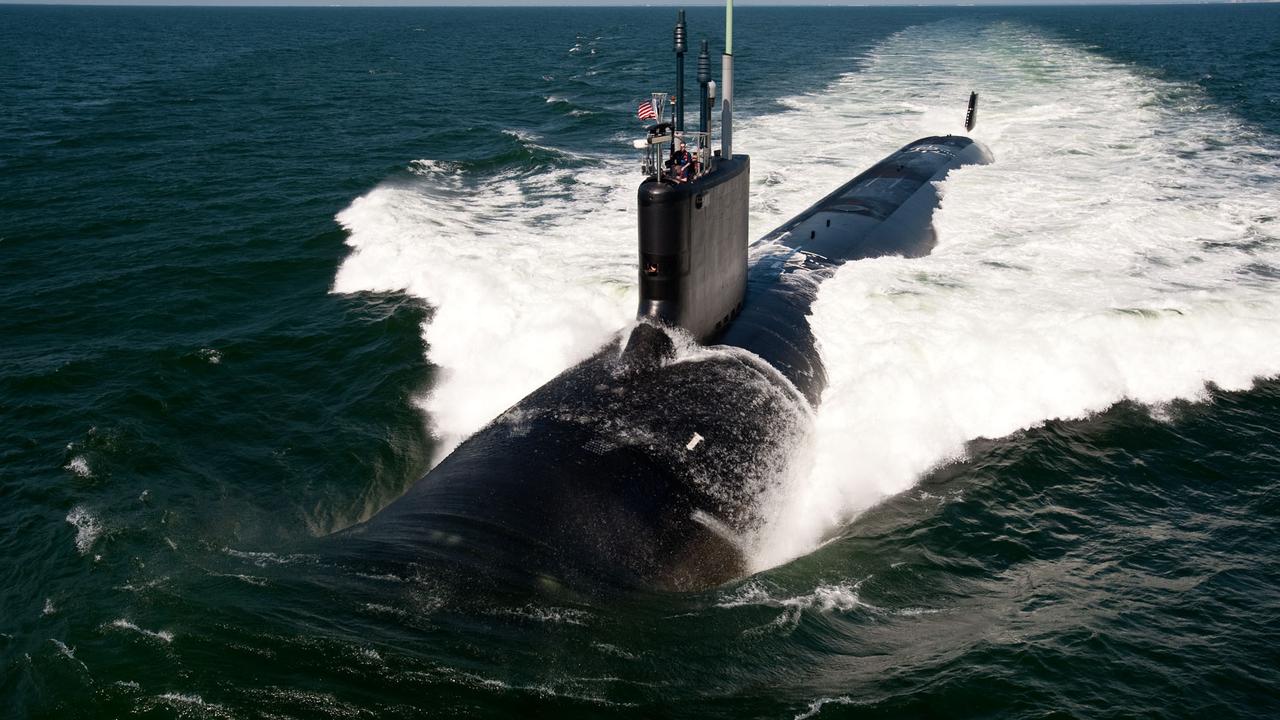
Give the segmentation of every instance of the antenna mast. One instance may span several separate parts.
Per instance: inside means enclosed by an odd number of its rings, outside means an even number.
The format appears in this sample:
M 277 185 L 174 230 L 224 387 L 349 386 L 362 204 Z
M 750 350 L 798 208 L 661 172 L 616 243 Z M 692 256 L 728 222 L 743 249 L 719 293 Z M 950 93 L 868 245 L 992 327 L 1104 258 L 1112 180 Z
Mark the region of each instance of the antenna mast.
M 674 29 L 674 49 L 676 56 L 676 92 L 675 131 L 683 131 L 684 127 L 684 55 L 687 49 L 685 15 L 685 10 L 679 10 L 677 22 Z
M 722 100 L 721 149 L 722 158 L 727 160 L 732 159 L 732 106 L 734 89 L 733 80 L 733 56 L 732 51 L 733 31 L 733 0 L 726 0 L 726 14 L 725 47 L 722 59 L 722 86 L 721 90 Z

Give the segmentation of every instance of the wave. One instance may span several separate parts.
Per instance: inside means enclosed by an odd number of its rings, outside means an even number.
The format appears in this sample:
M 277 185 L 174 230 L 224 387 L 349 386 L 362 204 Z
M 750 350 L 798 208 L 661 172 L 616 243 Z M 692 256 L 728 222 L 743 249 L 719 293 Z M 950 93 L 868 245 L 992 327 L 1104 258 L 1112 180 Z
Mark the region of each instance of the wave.
M 73 526 L 76 530 L 75 545 L 80 555 L 86 555 L 92 548 L 102 531 L 102 527 L 98 519 L 82 506 L 75 506 L 66 516 L 65 521 Z
M 403 292 L 427 300 L 435 309 L 422 328 L 428 360 L 440 370 L 435 385 L 417 402 L 427 413 L 432 431 L 440 440 L 437 459 L 516 401 L 593 350 L 631 318 L 638 297 L 633 286 L 634 178 L 616 161 L 602 160 L 584 168 L 551 167 L 535 174 L 512 168 L 489 174 L 478 168 L 420 160 L 416 167 L 428 169 L 420 183 L 386 183 L 363 196 L 338 215 L 353 251 L 338 270 L 334 292 Z
M 1204 399 L 1206 382 L 1227 389 L 1248 389 L 1256 378 L 1280 373 L 1280 305 L 1273 276 L 1257 268 L 1280 268 L 1280 228 L 1273 208 L 1280 206 L 1280 152 L 1266 136 L 1204 102 L 1164 104 L 1159 99 L 1192 93 L 1013 24 L 981 26 L 952 22 L 906 30 L 875 49 L 863 71 L 843 78 L 823 95 L 795 100 L 807 122 L 825 128 L 854 115 L 864 118 L 854 130 L 823 137 L 894 138 L 872 155 L 920 134 L 959 132 L 961 100 L 972 87 L 983 94 L 976 137 L 994 149 L 995 164 L 960 170 L 944 181 L 937 250 L 924 259 L 887 258 L 848 265 L 822 287 L 811 320 L 830 379 L 816 420 L 810 472 L 793 474 L 771 499 L 773 519 L 756 541 L 755 567 L 766 568 L 811 550 L 828 534 L 886 496 L 906 490 L 931 469 L 963 456 L 968 440 L 998 438 L 1052 419 L 1082 418 L 1126 399 L 1153 406 L 1177 399 Z M 797 156 L 792 162 L 818 167 L 826 155 L 856 154 L 853 141 Z M 786 118 L 770 118 L 766 135 L 779 144 L 796 143 L 801 134 L 788 135 Z

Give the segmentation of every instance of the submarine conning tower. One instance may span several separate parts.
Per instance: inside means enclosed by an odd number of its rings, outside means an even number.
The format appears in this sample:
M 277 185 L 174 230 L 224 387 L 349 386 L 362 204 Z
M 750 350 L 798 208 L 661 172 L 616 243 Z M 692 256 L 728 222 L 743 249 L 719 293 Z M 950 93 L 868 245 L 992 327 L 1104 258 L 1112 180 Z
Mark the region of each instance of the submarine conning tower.
M 713 118 L 716 96 L 707 41 L 703 39 L 696 69 L 701 103 L 697 131 L 685 131 L 683 59 L 688 43 L 683 10 L 679 12 L 673 36 L 677 70 L 676 95 L 670 102 L 666 93 L 654 93 L 647 107 L 642 102 L 639 115 L 654 122 L 636 146 L 647 149 L 644 171 L 647 177 L 638 188 L 639 290 L 638 317 L 684 329 L 701 342 L 716 336 L 741 310 L 747 282 L 748 215 L 750 159 L 732 152 L 732 0 L 726 6 L 725 50 L 722 57 L 721 148 L 712 149 Z M 664 117 L 669 105 L 674 111 L 670 121 Z

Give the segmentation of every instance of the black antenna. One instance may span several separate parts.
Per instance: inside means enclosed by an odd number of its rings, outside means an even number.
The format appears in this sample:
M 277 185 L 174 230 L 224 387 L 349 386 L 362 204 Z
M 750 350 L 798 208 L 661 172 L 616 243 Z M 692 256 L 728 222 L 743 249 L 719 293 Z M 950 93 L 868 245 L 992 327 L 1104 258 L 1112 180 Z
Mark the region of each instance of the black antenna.
M 972 131 L 976 123 L 978 94 L 975 92 L 971 92 L 965 118 L 965 127 L 966 131 Z
M 676 56 L 676 74 L 677 72 L 675 127 L 676 131 L 683 131 L 684 127 L 684 54 L 687 50 L 686 39 L 685 10 L 679 10 L 677 22 L 674 29 L 674 49 Z
M 709 85 L 711 78 L 709 48 L 708 40 L 703 38 L 698 58 L 697 73 L 697 79 L 700 86 L 700 107 L 699 132 L 710 133 L 711 111 L 709 93 Z

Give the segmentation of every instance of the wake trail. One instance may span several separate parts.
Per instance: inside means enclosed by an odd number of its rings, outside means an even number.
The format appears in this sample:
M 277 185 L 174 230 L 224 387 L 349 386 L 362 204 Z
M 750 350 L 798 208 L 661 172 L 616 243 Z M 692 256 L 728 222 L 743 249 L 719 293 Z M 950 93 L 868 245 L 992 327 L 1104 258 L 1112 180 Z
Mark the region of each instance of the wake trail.
M 944 184 L 937 250 L 923 259 L 885 258 L 848 264 L 822 286 L 810 320 L 830 381 L 791 473 L 763 500 L 764 525 L 751 541 L 752 566 L 761 570 L 809 551 L 843 523 L 880 500 L 910 487 L 932 468 L 962 456 L 967 440 L 999 437 L 1053 418 L 1081 418 L 1127 398 L 1149 404 L 1202 397 L 1206 381 L 1237 389 L 1280 371 L 1277 282 L 1280 277 L 1280 155 L 1275 141 L 1209 104 L 1193 87 L 1157 80 L 1018 24 L 946 21 L 907 29 L 879 44 L 855 69 L 819 92 L 782 98 L 783 112 L 745 117 L 736 129 L 738 146 L 752 155 L 751 235 L 758 238 L 890 152 L 922 135 L 960 132 L 969 90 L 982 94 L 975 137 L 992 148 L 995 164 L 956 170 Z M 437 460 L 503 410 L 595 349 L 635 316 L 635 159 L 624 150 L 585 159 L 586 167 L 479 177 L 439 160 L 416 161 L 411 181 L 385 182 L 338 214 L 352 250 L 335 277 L 334 292 L 397 291 L 425 299 L 435 310 L 422 325 L 427 357 L 440 373 L 420 403 L 441 443 Z
M 621 161 L 605 159 L 586 169 L 557 169 L 530 177 L 513 170 L 477 180 L 455 166 L 426 159 L 413 163 L 417 182 L 384 184 L 359 198 L 337 216 L 353 249 L 336 276 L 333 292 L 400 291 L 425 300 L 435 309 L 421 328 L 428 360 L 440 370 L 430 391 L 417 401 L 429 417 L 431 429 L 440 441 L 436 461 L 498 414 L 567 367 L 586 357 L 631 318 L 638 296 L 634 286 L 633 178 Z
M 1280 229 L 1274 208 L 1280 205 L 1280 158 L 1275 141 L 1213 107 L 1193 89 L 1156 80 L 1018 25 L 947 23 L 905 30 L 875 50 L 863 71 L 843 78 L 825 95 L 797 99 L 796 106 L 828 119 L 855 112 L 864 117 L 854 135 L 905 140 L 922 134 L 960 132 L 960 99 L 972 88 L 983 94 L 975 137 L 993 149 L 995 164 L 956 171 L 943 184 L 943 204 L 935 219 L 941 240 L 933 255 L 920 259 L 886 258 L 849 264 L 822 287 L 810 320 L 829 376 L 806 461 L 769 499 L 771 519 L 756 539 L 755 566 L 764 569 L 811 550 L 830 532 L 879 500 L 909 488 L 934 466 L 962 457 L 967 440 L 1001 437 L 1053 418 L 1084 418 L 1126 398 L 1149 405 L 1204 397 L 1206 382 L 1228 389 L 1247 389 L 1257 377 L 1280 373 Z

